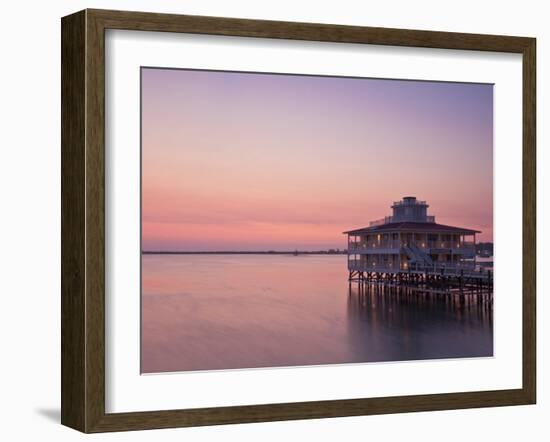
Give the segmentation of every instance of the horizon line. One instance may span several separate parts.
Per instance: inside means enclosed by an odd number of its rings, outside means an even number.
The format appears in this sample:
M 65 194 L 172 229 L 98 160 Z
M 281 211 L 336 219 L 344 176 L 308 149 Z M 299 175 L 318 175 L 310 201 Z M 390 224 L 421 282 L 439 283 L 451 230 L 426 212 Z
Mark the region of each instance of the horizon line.
M 219 250 L 215 251 L 176 251 L 148 250 L 142 250 L 140 254 L 297 254 L 342 254 L 347 253 L 347 249 L 339 249 L 301 250 L 295 249 L 297 250 L 255 250 L 251 251 L 239 250 L 233 250 L 223 251 Z
M 302 250 L 297 249 L 293 250 L 225 250 L 203 251 L 165 250 L 141 250 L 141 254 L 147 255 L 160 254 L 215 254 L 330 254 L 334 255 L 339 254 L 347 254 L 348 250 L 347 248 L 341 249 L 337 248 L 335 249 Z M 484 241 L 476 243 L 476 247 L 482 244 L 494 244 L 494 241 Z

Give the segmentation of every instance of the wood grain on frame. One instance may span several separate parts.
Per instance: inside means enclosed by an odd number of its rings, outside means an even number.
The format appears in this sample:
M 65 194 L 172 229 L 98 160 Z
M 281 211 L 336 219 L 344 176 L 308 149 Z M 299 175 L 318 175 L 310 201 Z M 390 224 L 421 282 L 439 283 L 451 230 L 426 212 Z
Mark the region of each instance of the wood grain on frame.
M 536 112 L 535 86 L 536 47 L 534 38 L 286 22 L 100 10 L 87 10 L 62 18 L 62 329 L 62 423 L 84 432 L 114 431 L 344 416 L 528 404 L 536 401 L 535 301 L 536 281 L 536 160 L 535 152 Z M 105 414 L 105 206 L 105 87 L 104 82 L 105 62 L 104 37 L 106 29 L 120 29 L 318 41 L 519 53 L 523 55 L 523 385 L 521 389 L 275 404 Z

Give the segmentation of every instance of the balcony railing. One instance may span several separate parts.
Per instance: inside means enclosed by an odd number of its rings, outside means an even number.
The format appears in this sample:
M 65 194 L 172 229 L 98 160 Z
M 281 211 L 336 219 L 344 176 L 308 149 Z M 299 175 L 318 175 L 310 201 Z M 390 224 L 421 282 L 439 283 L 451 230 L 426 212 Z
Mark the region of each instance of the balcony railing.
M 467 242 L 462 243 L 454 241 L 429 241 L 423 243 L 416 241 L 412 244 L 424 251 L 453 250 L 453 253 L 460 254 L 470 254 L 475 253 L 475 248 L 473 243 Z M 407 241 L 392 240 L 363 242 L 358 241 L 349 243 L 349 252 L 371 251 L 389 249 L 399 249 L 409 245 Z
M 348 260 L 348 269 L 357 271 L 396 272 L 421 272 L 430 274 L 453 275 L 457 276 L 462 275 L 466 276 L 471 275 L 476 275 L 491 278 L 493 273 L 491 269 L 486 269 L 480 266 L 476 266 L 473 262 L 447 263 L 435 263 L 432 265 L 427 265 L 410 263 L 402 263 L 400 267 L 398 263 L 368 263 L 358 260 Z
M 379 241 L 369 242 L 349 242 L 349 251 L 353 252 L 354 251 L 364 251 L 382 249 L 399 249 L 401 246 L 399 240 L 389 240 L 383 241 L 377 242 Z
M 457 263 L 441 263 L 437 262 L 430 266 L 429 265 L 417 264 L 413 263 L 409 265 L 409 270 L 414 272 L 415 271 L 446 275 L 450 274 L 455 275 L 482 275 L 490 277 L 492 274 L 492 270 L 478 266 L 472 261 L 464 261 Z
M 402 267 L 400 268 L 398 263 L 385 262 L 373 263 L 367 263 L 363 261 L 357 260 L 348 260 L 348 270 L 368 271 L 391 272 L 396 272 L 404 269 Z
M 374 227 L 382 225 L 391 223 L 397 220 L 392 216 L 386 216 L 386 217 L 371 221 L 370 220 L 369 227 Z M 408 221 L 418 222 L 435 223 L 435 216 L 433 215 L 427 215 L 425 219 L 425 220 L 414 218 L 415 219 L 410 219 L 402 217 L 400 217 L 399 221 L 405 221 L 410 220 Z
M 407 200 L 395 201 L 393 202 L 393 206 L 408 206 L 423 205 L 427 205 L 426 201 L 424 201 L 413 199 L 415 200 Z
M 392 216 L 387 216 L 383 218 L 382 218 L 372 221 L 369 223 L 369 227 L 372 227 L 387 224 L 392 222 L 393 218 Z

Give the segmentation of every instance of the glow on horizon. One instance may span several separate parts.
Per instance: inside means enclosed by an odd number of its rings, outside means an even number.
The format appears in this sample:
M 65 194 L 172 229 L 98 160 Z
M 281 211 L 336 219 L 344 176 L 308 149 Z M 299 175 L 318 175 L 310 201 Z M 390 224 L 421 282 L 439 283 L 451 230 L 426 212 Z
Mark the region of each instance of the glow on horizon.
M 391 214 L 391 203 L 409 194 L 426 201 L 439 223 L 481 230 L 478 241 L 493 241 L 493 85 L 222 72 L 144 68 L 142 74 L 142 250 L 314 250 L 346 247 L 345 230 L 367 226 L 370 221 Z

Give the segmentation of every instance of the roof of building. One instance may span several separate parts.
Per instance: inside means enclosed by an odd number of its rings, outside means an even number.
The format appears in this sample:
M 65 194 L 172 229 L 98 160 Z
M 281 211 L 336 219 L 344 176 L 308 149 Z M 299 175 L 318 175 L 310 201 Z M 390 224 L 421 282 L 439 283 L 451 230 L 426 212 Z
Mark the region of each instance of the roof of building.
M 481 233 L 481 231 L 459 227 L 451 226 L 428 222 L 394 222 L 374 226 L 361 228 L 343 232 L 345 234 L 352 234 L 371 233 L 393 231 L 406 231 L 415 232 L 419 231 L 426 232 L 436 232 L 459 233 L 470 234 Z

